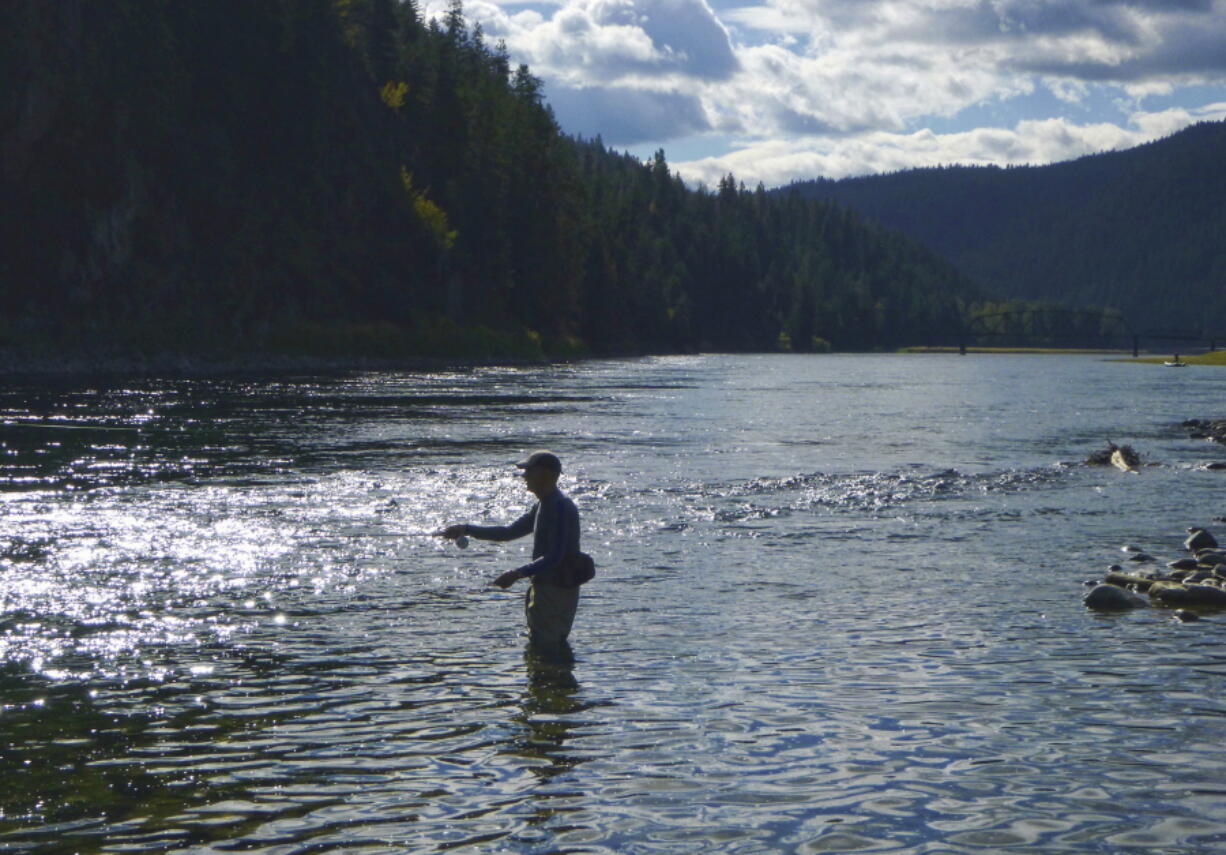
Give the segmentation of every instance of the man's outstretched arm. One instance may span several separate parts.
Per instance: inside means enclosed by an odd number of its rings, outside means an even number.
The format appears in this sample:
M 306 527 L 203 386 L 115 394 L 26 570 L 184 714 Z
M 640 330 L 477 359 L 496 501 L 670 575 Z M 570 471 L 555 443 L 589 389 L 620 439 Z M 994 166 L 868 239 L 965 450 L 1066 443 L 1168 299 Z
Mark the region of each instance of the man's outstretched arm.
M 505 526 L 480 526 L 469 524 L 458 524 L 449 526 L 442 531 L 442 537 L 453 540 L 464 535 L 482 540 L 504 542 L 523 537 L 533 532 L 535 510 L 530 510 L 512 523 Z

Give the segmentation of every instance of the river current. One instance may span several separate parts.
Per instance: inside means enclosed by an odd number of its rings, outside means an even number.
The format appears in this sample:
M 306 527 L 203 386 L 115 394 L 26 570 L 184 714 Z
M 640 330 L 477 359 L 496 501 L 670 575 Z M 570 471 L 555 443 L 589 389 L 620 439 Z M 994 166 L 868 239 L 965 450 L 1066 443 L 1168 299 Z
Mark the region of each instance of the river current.
M 1096 356 L 688 356 L 589 362 L 568 366 L 262 379 L 3 382 L 0 401 L 0 852 L 996 853 L 1226 853 L 1226 614 L 1183 624 L 1162 608 L 1105 616 L 1083 607 L 1084 585 L 1136 544 L 1161 562 L 1179 557 L 1185 528 L 1226 515 L 1226 473 L 1200 468 L 1226 452 L 1181 430 L 1182 419 L 1225 416 L 1226 371 L 1117 363 Z M 567 465 L 561 486 L 577 501 L 599 576 L 583 590 L 571 664 L 542 661 L 524 650 L 521 586 L 502 593 L 487 582 L 525 559 L 531 543 L 450 545 L 427 535 L 448 522 L 508 522 L 532 504 L 512 463 L 534 448 L 554 449 Z M 1081 463 L 1110 440 L 1133 445 L 1146 463 L 1136 475 Z

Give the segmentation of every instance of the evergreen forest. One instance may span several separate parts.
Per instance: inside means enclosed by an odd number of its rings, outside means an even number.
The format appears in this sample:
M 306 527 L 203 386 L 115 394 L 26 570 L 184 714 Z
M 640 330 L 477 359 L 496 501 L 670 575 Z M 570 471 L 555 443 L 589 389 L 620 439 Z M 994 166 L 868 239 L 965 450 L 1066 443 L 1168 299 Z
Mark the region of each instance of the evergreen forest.
M 906 233 L 936 250 L 989 290 L 1004 299 L 1114 308 L 1136 332 L 1185 332 L 1226 339 L 1226 122 L 1197 124 L 1167 138 L 1129 150 L 1099 154 L 1043 167 L 944 167 L 836 181 L 822 180 L 795 184 L 779 192 L 845 204 L 870 219 Z
M 281 352 L 323 355 L 485 357 L 696 351 L 871 349 L 947 341 L 982 293 L 970 277 L 926 247 L 831 202 L 745 187 L 730 174 L 714 188 L 687 188 L 660 152 L 649 163 L 561 132 L 533 74 L 467 22 L 457 0 L 443 19 L 426 21 L 412 0 L 8 0 L 0 12 L 0 349 L 126 352 Z

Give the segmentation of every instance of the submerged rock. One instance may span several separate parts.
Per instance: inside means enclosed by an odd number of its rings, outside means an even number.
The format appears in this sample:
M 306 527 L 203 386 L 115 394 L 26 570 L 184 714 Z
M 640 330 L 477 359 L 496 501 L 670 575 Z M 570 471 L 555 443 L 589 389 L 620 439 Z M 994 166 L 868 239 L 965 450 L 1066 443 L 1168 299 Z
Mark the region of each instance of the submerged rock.
M 1215 585 L 1190 583 L 1154 582 L 1149 589 L 1150 598 L 1164 605 L 1218 609 L 1226 608 L 1226 591 Z
M 1106 584 L 1137 591 L 1146 592 L 1156 580 L 1152 577 L 1136 575 L 1112 569 L 1103 580 Z
M 1185 584 L 1187 589 L 1195 604 L 1205 607 L 1216 608 L 1226 608 L 1226 590 L 1216 585 L 1200 583 Z
M 1100 611 L 1121 611 L 1147 607 L 1149 603 L 1146 599 L 1130 591 L 1112 584 L 1102 584 L 1094 588 L 1085 595 L 1083 602 L 1087 608 Z

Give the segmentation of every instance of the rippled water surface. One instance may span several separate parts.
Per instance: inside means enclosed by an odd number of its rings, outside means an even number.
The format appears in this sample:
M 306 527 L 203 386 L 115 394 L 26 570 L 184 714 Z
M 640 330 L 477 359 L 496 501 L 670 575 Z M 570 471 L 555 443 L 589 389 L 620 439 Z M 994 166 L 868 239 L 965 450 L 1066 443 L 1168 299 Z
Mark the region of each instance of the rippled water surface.
M 1185 436 L 1183 418 L 1225 416 L 1226 371 L 1137 366 L 1088 357 L 715 356 L 594 362 L 568 367 L 255 380 L 0 384 L 0 852 L 882 852 L 1226 852 L 1226 614 L 1183 625 L 1162 609 L 1102 616 L 1082 607 L 1083 585 L 1135 543 L 1162 560 L 1178 557 L 1184 528 L 1226 514 L 1226 474 L 1197 468 L 1226 450 Z M 510 463 L 538 446 L 559 452 L 600 574 L 583 592 L 571 666 L 541 661 L 524 651 L 521 592 L 492 589 L 487 580 L 522 561 L 530 544 L 474 544 L 464 552 L 423 535 L 448 522 L 506 522 L 531 504 Z M 1133 445 L 1150 465 L 1134 476 L 1079 464 L 1109 440 Z

